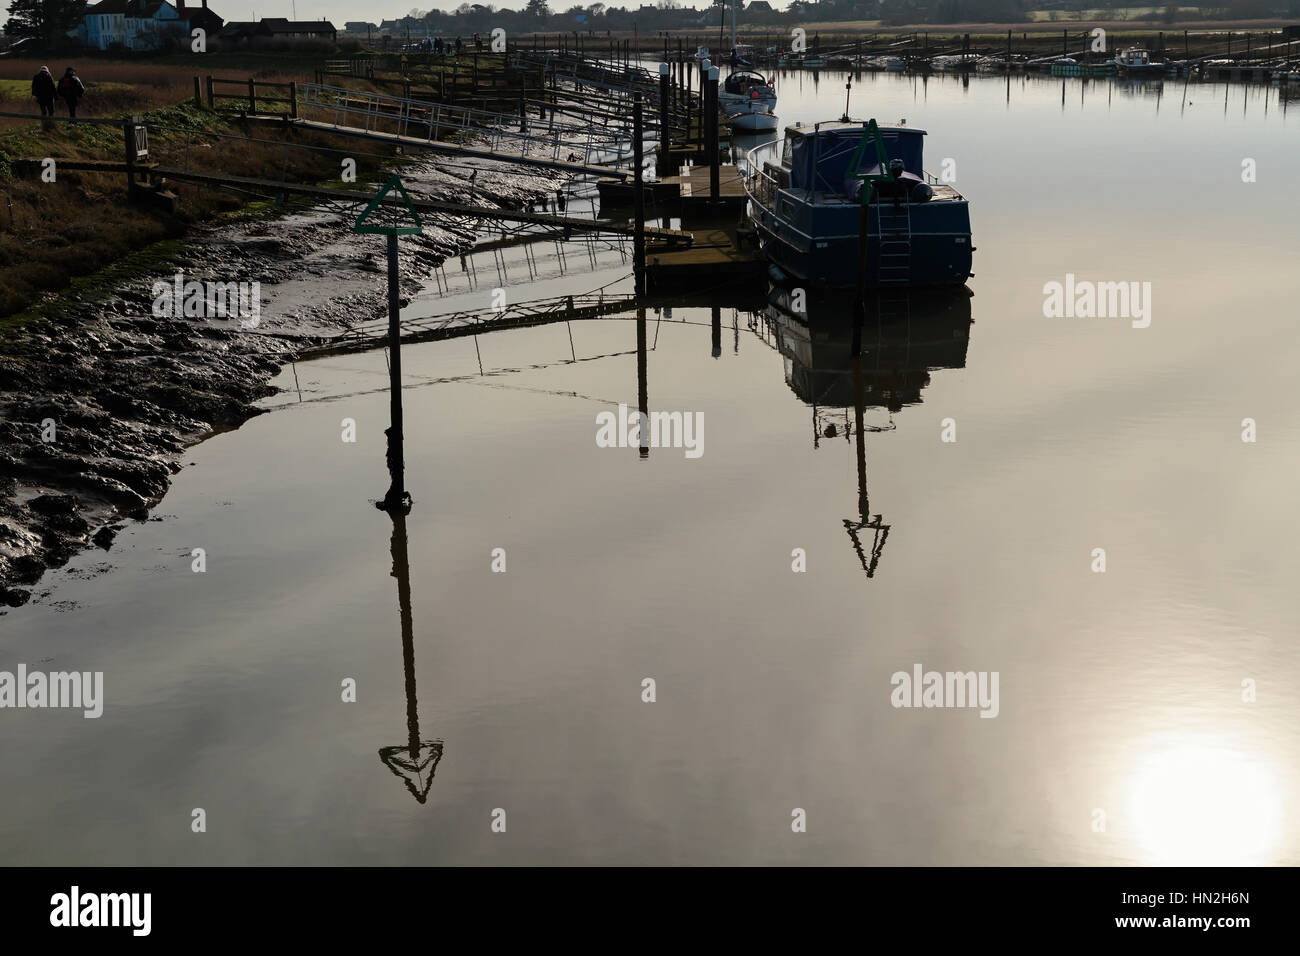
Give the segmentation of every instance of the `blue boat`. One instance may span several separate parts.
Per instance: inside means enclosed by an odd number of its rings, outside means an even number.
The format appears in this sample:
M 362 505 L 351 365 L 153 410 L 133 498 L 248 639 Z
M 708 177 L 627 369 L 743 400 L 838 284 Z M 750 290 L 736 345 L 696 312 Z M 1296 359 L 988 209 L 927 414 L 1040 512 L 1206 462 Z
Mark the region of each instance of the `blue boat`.
M 874 120 L 859 122 L 844 120 L 786 127 L 780 162 L 762 161 L 758 154 L 775 143 L 758 147 L 749 154 L 749 174 L 746 179 L 750 215 L 768 260 L 791 278 L 811 285 L 832 288 L 856 288 L 860 269 L 867 287 L 894 286 L 962 285 L 971 276 L 972 248 L 968 201 L 952 187 L 925 173 L 922 159 L 924 130 L 900 125 L 878 126 Z M 866 233 L 865 268 L 859 235 Z

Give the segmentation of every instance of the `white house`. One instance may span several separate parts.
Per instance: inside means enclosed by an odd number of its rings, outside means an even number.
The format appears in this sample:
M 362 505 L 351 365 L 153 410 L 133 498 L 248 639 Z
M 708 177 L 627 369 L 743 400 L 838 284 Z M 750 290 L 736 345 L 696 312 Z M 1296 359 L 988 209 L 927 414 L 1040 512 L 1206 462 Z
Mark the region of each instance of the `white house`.
M 76 33 L 85 45 L 105 51 L 115 44 L 125 47 L 126 37 L 125 15 L 129 0 L 102 0 L 88 8 Z
M 169 37 L 184 38 L 189 35 L 189 22 L 177 8 L 165 0 L 100 0 L 100 2 L 88 7 L 81 23 L 74 33 L 85 45 L 104 51 L 115 45 L 133 51 L 146 51 L 159 49 Z
M 135 51 L 159 50 L 169 37 L 189 37 L 189 24 L 175 6 L 165 0 L 137 0 L 133 10 L 129 9 L 125 19 L 126 31 L 126 48 Z

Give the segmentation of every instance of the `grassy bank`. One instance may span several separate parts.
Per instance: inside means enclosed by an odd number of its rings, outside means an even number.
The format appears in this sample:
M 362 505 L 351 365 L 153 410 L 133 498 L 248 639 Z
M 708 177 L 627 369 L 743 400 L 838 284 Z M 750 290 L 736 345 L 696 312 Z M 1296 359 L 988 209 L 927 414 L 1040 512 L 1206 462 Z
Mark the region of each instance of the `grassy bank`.
M 169 184 L 179 198 L 175 213 L 127 203 L 124 175 L 55 169 L 55 182 L 44 182 L 38 175 L 15 176 L 13 163 L 22 159 L 94 159 L 121 162 L 123 130 L 117 126 L 13 120 L 0 134 L 0 318 L 0 335 L 43 299 L 134 255 L 146 254 L 156 243 L 179 240 L 193 225 L 244 210 L 247 198 L 183 183 Z M 217 114 L 193 103 L 193 74 L 162 63 L 117 63 L 96 60 L 86 102 L 92 117 L 142 115 L 149 128 L 150 159 L 161 165 L 296 182 L 338 182 L 342 155 L 356 158 L 358 181 L 372 179 L 392 154 L 377 144 L 343 150 L 335 138 L 316 133 L 241 122 L 235 117 Z M 32 110 L 29 80 L 0 77 L 0 111 Z M 260 79 L 300 78 L 299 64 L 281 62 L 277 68 L 258 71 Z M 9 63 L 4 72 L 26 74 L 31 65 Z M 227 67 L 224 75 L 245 79 L 251 74 Z

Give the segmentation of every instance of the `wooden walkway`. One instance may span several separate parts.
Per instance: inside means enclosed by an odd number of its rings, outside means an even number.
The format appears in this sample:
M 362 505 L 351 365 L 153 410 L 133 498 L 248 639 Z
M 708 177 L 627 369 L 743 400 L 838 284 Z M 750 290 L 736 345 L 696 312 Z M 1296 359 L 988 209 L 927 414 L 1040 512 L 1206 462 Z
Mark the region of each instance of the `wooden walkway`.
M 635 231 L 632 223 L 584 219 L 525 211 L 467 205 L 413 197 L 412 204 L 418 211 L 469 219 L 483 219 L 548 227 L 558 231 L 561 238 L 568 233 L 598 233 L 631 237 Z M 328 188 L 323 186 L 174 168 L 142 163 L 135 167 L 136 171 L 147 173 L 151 179 L 172 179 L 222 187 L 232 187 L 264 195 L 293 194 L 324 200 L 366 204 L 375 197 L 369 192 Z M 125 174 L 127 167 L 124 162 L 71 159 L 55 159 L 56 169 Z M 689 246 L 693 240 L 692 232 L 646 225 L 644 232 L 647 239 L 671 247 Z M 14 161 L 15 171 L 32 173 L 41 171 L 43 160 L 27 158 Z M 388 196 L 384 205 L 402 206 L 400 197 Z

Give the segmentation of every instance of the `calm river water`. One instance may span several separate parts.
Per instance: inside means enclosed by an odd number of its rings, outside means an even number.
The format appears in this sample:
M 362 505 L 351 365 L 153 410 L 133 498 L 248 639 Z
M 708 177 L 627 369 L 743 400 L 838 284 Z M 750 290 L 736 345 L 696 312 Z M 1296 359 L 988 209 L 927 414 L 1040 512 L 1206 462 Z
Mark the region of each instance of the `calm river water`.
M 401 528 L 371 503 L 384 493 L 388 400 L 382 351 L 286 368 L 268 413 L 196 447 L 153 519 L 45 578 L 41 600 L 0 617 L 0 669 L 104 671 L 105 711 L 0 711 L 0 862 L 7 864 L 835 863 L 1006 864 L 1300 863 L 1299 550 L 1300 401 L 1294 280 L 1300 235 L 1300 106 L 1263 87 L 971 78 L 876 75 L 855 84 L 853 113 L 927 128 L 927 167 L 949 166 L 973 206 L 974 296 L 912 297 L 899 321 L 865 332 L 856 368 L 841 303 L 814 301 L 806 330 L 781 312 L 720 311 L 717 349 L 709 307 L 648 313 L 645 380 L 651 409 L 702 416 L 696 449 L 597 446 L 597 414 L 639 402 L 635 314 L 419 345 L 404 349 L 407 480 L 416 504 Z M 488 308 L 492 286 L 516 301 L 628 282 L 620 253 L 548 246 L 534 257 L 480 255 L 472 282 L 455 264 L 407 313 Z M 1044 317 L 1044 284 L 1077 280 L 1150 282 L 1150 321 Z M 894 707 L 892 675 L 916 669 L 998 674 L 995 718 L 974 707 Z M 844 108 L 843 74 L 783 75 L 778 110 L 785 122 L 835 118 Z

